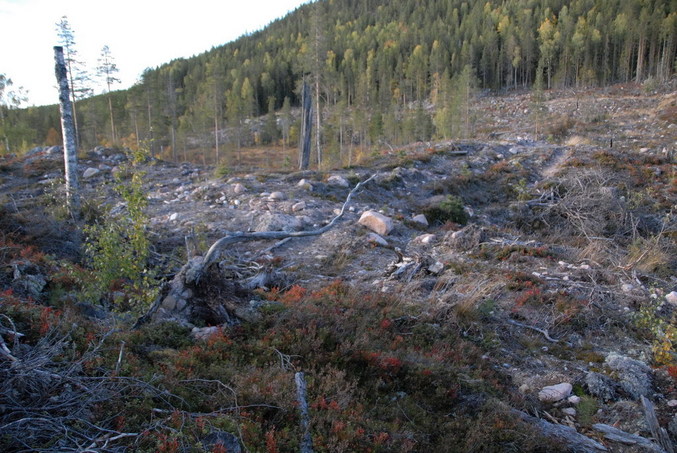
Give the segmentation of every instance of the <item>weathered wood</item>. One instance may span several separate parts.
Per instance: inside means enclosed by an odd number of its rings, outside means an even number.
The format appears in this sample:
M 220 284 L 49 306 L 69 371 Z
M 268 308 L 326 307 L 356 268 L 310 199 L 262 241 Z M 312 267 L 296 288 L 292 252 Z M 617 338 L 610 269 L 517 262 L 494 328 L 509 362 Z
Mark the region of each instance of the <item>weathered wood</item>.
M 80 199 L 77 172 L 77 156 L 76 133 L 73 110 L 70 97 L 70 91 L 66 66 L 62 46 L 54 46 L 55 62 L 55 73 L 59 88 L 59 101 L 61 117 L 61 122 L 64 147 L 65 178 L 66 184 L 67 202 L 70 214 L 74 218 L 78 218 L 80 214 Z
M 295 375 L 295 381 L 297 392 L 297 400 L 299 408 L 302 430 L 303 431 L 300 448 L 300 453 L 313 453 L 312 438 L 310 431 L 310 424 L 309 409 L 306 394 L 306 384 L 303 372 L 297 372 Z
M 661 427 L 656 416 L 653 404 L 646 397 L 642 395 L 641 398 L 642 405 L 645 413 L 645 418 L 648 426 L 656 442 L 668 453 L 674 453 L 674 449 L 672 443 L 666 430 Z
M 590 438 L 579 433 L 574 429 L 568 426 L 548 422 L 544 420 L 529 415 L 513 408 L 512 412 L 522 420 L 533 425 L 539 429 L 545 436 L 554 438 L 565 443 L 570 450 L 579 453 L 597 453 L 601 451 L 609 451 L 606 447 L 600 443 Z
M 303 85 L 302 100 L 302 113 L 301 136 L 302 140 L 300 148 L 299 161 L 299 170 L 307 170 L 309 166 L 311 146 L 311 138 L 312 122 L 311 118 L 312 108 L 312 99 L 309 87 L 304 79 Z
M 656 444 L 645 438 L 634 434 L 628 433 L 612 426 L 604 424 L 594 424 L 591 428 L 604 434 L 605 439 L 615 442 L 619 442 L 628 445 L 636 445 L 646 449 L 651 452 L 660 453 L 666 453 L 663 449 Z

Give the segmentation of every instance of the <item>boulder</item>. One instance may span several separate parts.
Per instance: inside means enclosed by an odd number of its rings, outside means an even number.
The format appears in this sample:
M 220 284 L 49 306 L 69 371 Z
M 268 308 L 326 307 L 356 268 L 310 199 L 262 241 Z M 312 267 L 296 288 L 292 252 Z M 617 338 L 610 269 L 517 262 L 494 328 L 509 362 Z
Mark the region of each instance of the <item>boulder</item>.
M 603 374 L 595 372 L 588 372 L 585 377 L 585 383 L 591 396 L 592 395 L 604 401 L 614 401 L 618 399 L 617 390 L 617 384 L 609 377 Z
M 572 388 L 571 384 L 567 382 L 545 387 L 538 393 L 539 400 L 545 403 L 551 403 L 559 401 L 566 398 L 571 394 Z
M 247 191 L 246 187 L 242 184 L 240 183 L 236 183 L 231 186 L 232 190 L 235 194 L 241 194 Z
M 372 211 L 365 211 L 361 216 L 358 223 L 370 229 L 376 233 L 382 236 L 387 235 L 392 231 L 393 227 L 393 223 L 392 219 L 386 216 L 376 212 Z
M 414 242 L 427 245 L 433 243 L 436 239 L 436 235 L 432 234 L 425 234 L 417 236 L 413 241 L 415 241 Z
M 310 191 L 314 190 L 313 189 L 313 185 L 306 179 L 302 179 L 297 183 L 297 187 Z
M 283 192 L 277 191 L 270 193 L 269 197 L 267 198 L 271 201 L 282 201 L 286 200 L 286 196 Z
M 292 211 L 295 212 L 301 211 L 305 209 L 306 207 L 306 203 L 305 201 L 301 201 L 292 205 Z
M 202 328 L 194 327 L 191 332 L 191 336 L 196 340 L 208 340 L 212 336 L 219 332 L 219 327 L 213 326 L 209 326 L 211 327 L 206 327 Z
M 428 225 L 429 227 L 429 223 L 425 215 L 421 214 L 415 216 L 411 219 L 415 222 L 427 227 Z
M 474 224 L 471 224 L 460 230 L 447 234 L 445 241 L 453 248 L 460 251 L 468 251 L 478 246 L 488 238 L 484 229 Z
M 611 352 L 605 360 L 605 365 L 617 374 L 620 387 L 632 398 L 637 400 L 642 396 L 648 397 L 652 392 L 652 372 L 650 367 L 643 362 Z
M 673 305 L 677 305 L 677 291 L 672 291 L 665 296 L 667 302 Z
M 374 244 L 382 246 L 388 246 L 388 243 L 384 238 L 377 234 L 372 232 L 367 235 L 366 238 L 368 242 Z
M 90 167 L 85 170 L 83 174 L 83 179 L 88 179 L 100 173 L 100 170 L 96 168 Z
M 327 180 L 327 184 L 330 186 L 347 188 L 351 185 L 350 184 L 347 179 L 342 176 L 338 175 L 331 175 Z
M 303 221 L 296 216 L 279 213 L 264 212 L 260 215 L 254 228 L 254 231 L 260 232 L 267 231 L 284 231 L 289 232 L 298 231 L 303 228 Z

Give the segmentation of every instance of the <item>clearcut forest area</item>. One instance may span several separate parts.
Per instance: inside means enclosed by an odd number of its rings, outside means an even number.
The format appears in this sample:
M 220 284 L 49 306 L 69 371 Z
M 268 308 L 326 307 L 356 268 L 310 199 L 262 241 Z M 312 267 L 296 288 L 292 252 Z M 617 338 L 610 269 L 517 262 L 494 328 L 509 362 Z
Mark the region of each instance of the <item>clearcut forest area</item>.
M 676 12 L 672 2 L 548 1 L 472 2 L 336 1 L 307 4 L 263 30 L 189 60 L 176 61 L 148 73 L 148 79 L 128 90 L 103 95 L 78 100 L 80 137 L 78 157 L 80 212 L 68 207 L 57 109 L 0 107 L 5 148 L 0 153 L 0 450 L 10 452 L 674 452 L 677 439 L 677 209 L 677 82 L 675 78 Z M 313 103 L 310 166 L 298 169 L 303 72 Z M 244 93 L 254 100 L 249 111 L 239 110 Z M 437 71 L 432 54 L 441 47 L 445 52 Z M 411 63 L 419 47 L 423 64 Z M 147 114 L 135 115 L 133 99 Z M 657 26 L 643 29 L 637 18 Z

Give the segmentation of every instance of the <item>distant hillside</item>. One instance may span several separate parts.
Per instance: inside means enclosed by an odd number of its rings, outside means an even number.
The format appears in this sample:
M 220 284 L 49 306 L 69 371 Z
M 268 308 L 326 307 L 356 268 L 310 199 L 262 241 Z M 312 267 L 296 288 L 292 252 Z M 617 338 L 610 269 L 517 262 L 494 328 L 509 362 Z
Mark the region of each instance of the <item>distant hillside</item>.
M 275 143 L 296 146 L 298 127 L 290 109 L 299 103 L 299 86 L 305 74 L 315 97 L 319 94 L 322 124 L 320 142 L 327 160 L 345 164 L 348 147 L 368 148 L 376 144 L 398 144 L 437 136 L 445 138 L 472 135 L 468 106 L 474 88 L 497 90 L 520 88 L 601 86 L 619 82 L 665 82 L 674 75 L 677 52 L 677 8 L 673 0 L 493 0 L 482 2 L 455 0 L 325 0 L 303 6 L 262 30 L 189 59 L 180 59 L 146 72 L 137 86 L 112 94 L 118 141 L 133 146 L 140 140 L 154 140 L 154 151 L 176 159 L 196 151 L 234 164 L 235 151 L 246 145 Z M 82 145 L 86 147 L 111 141 L 106 96 L 98 96 L 78 103 Z M 14 148 L 44 142 L 55 116 L 52 108 L 14 113 L 13 124 L 23 132 L 12 137 Z M 279 117 L 253 123 L 247 120 L 273 111 Z

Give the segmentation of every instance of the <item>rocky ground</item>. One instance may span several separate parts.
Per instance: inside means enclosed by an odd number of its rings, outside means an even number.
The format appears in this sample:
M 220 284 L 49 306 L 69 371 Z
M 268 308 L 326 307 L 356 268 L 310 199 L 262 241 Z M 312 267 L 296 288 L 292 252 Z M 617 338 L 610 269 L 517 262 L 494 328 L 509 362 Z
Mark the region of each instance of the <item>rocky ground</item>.
M 212 167 L 152 161 L 145 167 L 150 235 L 154 245 L 153 261 L 170 277 L 186 259 L 186 237 L 199 256 L 217 239 L 233 232 L 306 231 L 321 228 L 336 216 L 354 185 L 377 175 L 354 195 L 338 225 L 325 234 L 286 241 L 257 241 L 234 245 L 221 253 L 221 266 L 238 265 L 243 279 L 265 268 L 275 270 L 275 278 L 261 282 L 259 291 L 286 290 L 293 285 L 318 289 L 338 279 L 355 288 L 393 295 L 420 314 L 430 313 L 457 324 L 462 336 L 484 348 L 482 359 L 510 379 L 510 391 L 533 404 L 531 413 L 551 425 L 565 425 L 604 444 L 608 451 L 663 451 L 645 416 L 644 397 L 656 408 L 659 424 L 677 440 L 677 367 L 668 341 L 668 358 L 657 359 L 656 348 L 665 343 L 666 325 L 674 326 L 677 297 L 675 216 L 677 185 L 673 155 L 677 147 L 677 96 L 676 92 L 644 93 L 640 87 L 627 85 L 599 91 L 549 93 L 547 119 L 536 125 L 529 93 L 479 99 L 476 139 L 416 144 L 382 154 L 367 165 L 331 171 L 238 174 L 224 178 L 215 177 Z M 0 221 L 4 234 L 21 234 L 45 252 L 77 259 L 77 239 L 51 213 L 57 211 L 61 155 L 57 149 L 40 149 L 20 158 L 0 160 L 0 191 L 4 219 Z M 110 181 L 125 157 L 122 152 L 99 148 L 80 158 L 83 198 L 92 212 L 104 205 L 124 210 L 111 196 Z M 20 286 L 22 270 L 15 265 L 0 280 L 4 286 Z M 637 320 L 642 307 L 652 307 L 649 328 Z M 622 441 L 605 430 L 612 427 L 622 431 Z M 455 200 L 462 202 L 463 210 L 452 207 Z

